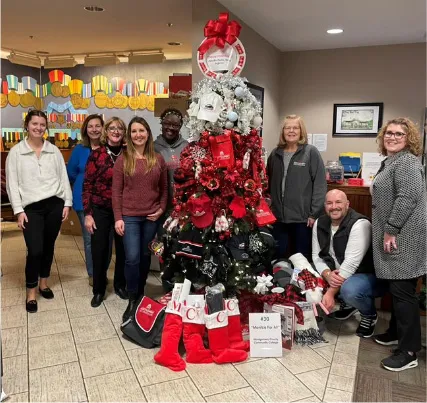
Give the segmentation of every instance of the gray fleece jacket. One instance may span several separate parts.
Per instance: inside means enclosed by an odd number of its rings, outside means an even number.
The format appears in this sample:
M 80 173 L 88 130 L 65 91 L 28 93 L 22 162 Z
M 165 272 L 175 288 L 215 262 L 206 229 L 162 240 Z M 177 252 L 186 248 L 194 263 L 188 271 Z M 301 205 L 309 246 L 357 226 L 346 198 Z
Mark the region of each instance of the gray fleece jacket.
M 289 223 L 301 223 L 306 222 L 309 217 L 318 218 L 324 211 L 324 203 L 327 187 L 325 169 L 321 156 L 317 148 L 311 145 L 300 145 L 290 161 L 287 173 L 284 192 L 282 192 L 282 179 L 284 174 L 283 149 L 275 148 L 271 153 L 267 162 L 267 171 L 269 179 L 269 192 L 271 196 L 272 204 L 272 212 L 276 217 L 278 222 Z
M 179 167 L 180 155 L 182 151 L 189 143 L 179 135 L 178 139 L 172 144 L 167 143 L 163 136 L 159 135 L 154 142 L 155 151 L 160 154 L 161 154 L 165 161 L 168 169 L 168 182 L 169 186 L 168 191 L 168 202 L 167 207 L 168 211 L 172 206 L 173 194 L 173 185 L 174 181 L 173 176 L 175 169 Z

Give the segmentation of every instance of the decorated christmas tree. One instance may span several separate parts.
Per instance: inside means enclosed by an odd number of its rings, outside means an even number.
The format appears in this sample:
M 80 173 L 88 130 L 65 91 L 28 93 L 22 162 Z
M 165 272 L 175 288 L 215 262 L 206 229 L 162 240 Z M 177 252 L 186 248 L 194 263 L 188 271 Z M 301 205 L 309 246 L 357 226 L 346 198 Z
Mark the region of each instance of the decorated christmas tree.
M 245 79 L 238 77 L 245 63 L 244 47 L 237 37 L 241 29 L 236 22 L 228 22 L 228 16 L 221 14 L 219 20 L 208 22 L 205 29 L 206 38 L 199 48 L 198 58 L 200 67 L 206 78 L 200 81 L 193 92 L 186 125 L 190 131 L 189 145 L 181 154 L 179 167 L 174 173 L 174 210 L 165 224 L 164 249 L 162 257 L 164 264 L 163 281 L 171 282 L 188 278 L 196 289 L 220 283 L 225 284 L 228 295 L 234 295 L 238 289 L 253 289 L 256 284 L 256 276 L 271 271 L 270 263 L 274 250 L 274 241 L 268 227 L 276 220 L 269 208 L 267 194 L 268 182 L 263 155 L 262 140 L 259 134 L 262 123 L 262 112 L 260 104 L 248 88 Z

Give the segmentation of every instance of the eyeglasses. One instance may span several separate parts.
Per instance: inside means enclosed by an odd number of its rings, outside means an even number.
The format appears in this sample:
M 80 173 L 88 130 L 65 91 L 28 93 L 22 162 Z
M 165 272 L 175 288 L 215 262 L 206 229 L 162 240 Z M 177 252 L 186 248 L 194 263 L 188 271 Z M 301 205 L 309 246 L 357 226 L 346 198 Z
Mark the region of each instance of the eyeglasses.
M 293 131 L 295 132 L 300 130 L 300 127 L 289 127 L 287 126 L 283 128 L 287 131 Z
M 406 134 L 407 133 L 399 132 L 395 132 L 387 131 L 384 133 L 384 137 L 388 138 L 395 137 L 395 139 L 402 139 Z
M 120 127 L 115 127 L 110 126 L 107 130 L 110 132 L 124 132 L 124 129 Z

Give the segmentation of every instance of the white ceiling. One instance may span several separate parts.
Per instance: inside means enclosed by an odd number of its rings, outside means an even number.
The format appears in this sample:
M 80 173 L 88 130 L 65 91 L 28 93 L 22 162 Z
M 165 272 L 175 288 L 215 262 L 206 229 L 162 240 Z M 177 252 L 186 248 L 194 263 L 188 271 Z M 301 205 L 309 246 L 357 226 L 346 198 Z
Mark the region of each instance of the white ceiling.
M 426 33 L 426 0 L 217 0 L 258 33 L 281 51 L 309 50 L 408 43 L 424 42 Z M 333 28 L 344 28 L 344 33 L 337 35 L 328 35 L 325 30 Z
M 2 0 L 1 5 L 1 47 L 33 54 L 37 51 L 46 51 L 52 54 L 79 54 L 102 52 L 119 52 L 147 49 L 163 49 L 166 58 L 191 58 L 192 0 L 186 0 L 33 0 Z M 96 5 L 106 8 L 104 12 L 98 13 L 86 12 L 83 6 Z M 167 45 L 170 41 L 183 42 L 179 47 Z M 170 29 L 166 24 L 170 22 L 174 24 Z

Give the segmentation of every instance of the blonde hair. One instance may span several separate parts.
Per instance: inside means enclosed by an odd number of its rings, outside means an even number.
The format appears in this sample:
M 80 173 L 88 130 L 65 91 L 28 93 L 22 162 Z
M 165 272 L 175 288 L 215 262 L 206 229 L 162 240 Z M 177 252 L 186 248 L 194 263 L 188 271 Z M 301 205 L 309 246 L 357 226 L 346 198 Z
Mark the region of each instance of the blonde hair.
M 131 130 L 132 124 L 137 123 L 143 125 L 146 130 L 148 134 L 148 138 L 144 150 L 144 154 L 143 154 L 146 159 L 146 173 L 150 172 L 158 163 L 157 155 L 154 150 L 154 143 L 152 134 L 151 129 L 147 122 L 144 118 L 136 116 L 129 122 L 128 129 L 126 135 L 126 142 L 127 146 L 123 153 L 124 163 L 124 174 L 128 176 L 132 176 L 135 172 L 136 162 L 136 150 L 131 138 Z
M 107 139 L 108 129 L 112 123 L 117 122 L 118 122 L 121 127 L 124 131 L 123 138 L 124 139 L 126 135 L 126 125 L 122 119 L 118 117 L 112 117 L 106 121 L 103 127 L 102 132 L 100 139 L 100 143 L 102 144 L 106 144 L 107 143 Z
M 294 114 L 291 114 L 286 116 L 283 121 L 279 137 L 279 142 L 276 146 L 280 148 L 285 148 L 287 143 L 286 142 L 284 134 L 284 129 L 288 120 L 295 120 L 298 122 L 300 129 L 300 138 L 298 142 L 298 144 L 307 144 L 308 140 L 306 127 L 302 117 Z
M 386 122 L 380 130 L 376 139 L 376 141 L 378 144 L 378 149 L 381 154 L 387 156 L 387 151 L 384 145 L 384 135 L 389 125 L 393 124 L 403 126 L 406 136 L 406 147 L 413 155 L 418 156 L 422 155 L 422 143 L 421 139 L 420 132 L 417 125 L 409 119 L 404 117 L 398 117 L 400 118 L 395 118 Z

